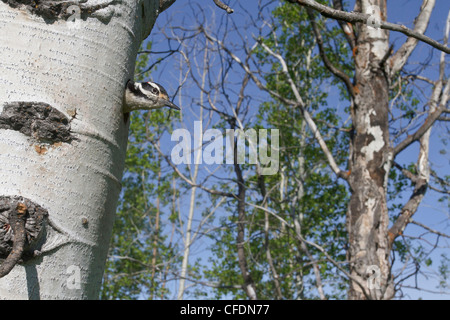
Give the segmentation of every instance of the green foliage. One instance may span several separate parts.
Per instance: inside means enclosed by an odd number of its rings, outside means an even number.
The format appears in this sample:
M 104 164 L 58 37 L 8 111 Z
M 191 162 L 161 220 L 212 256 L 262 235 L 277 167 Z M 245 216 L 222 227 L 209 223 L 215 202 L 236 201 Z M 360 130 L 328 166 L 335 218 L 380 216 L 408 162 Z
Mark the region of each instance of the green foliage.
M 448 289 L 449 285 L 448 280 L 450 276 L 450 268 L 449 270 L 450 260 L 446 254 L 442 254 L 441 257 L 441 261 L 440 265 L 438 269 L 440 280 L 438 288 L 444 289 Z
M 254 172 L 247 180 L 248 203 L 255 202 L 273 212 L 286 221 L 289 226 L 262 210 L 247 206 L 246 249 L 248 266 L 256 287 L 258 299 L 318 299 L 311 261 L 301 246 L 293 226 L 296 219 L 301 220 L 301 233 L 303 237 L 326 247 L 328 253 L 337 261 L 344 261 L 346 237 L 344 220 L 348 198 L 346 187 L 337 183 L 331 172 L 327 170 L 324 156 L 305 124 L 299 110 L 275 101 L 267 101 L 260 106 L 254 128 L 276 128 L 280 130 L 280 169 L 277 174 L 264 177 L 265 190 L 270 190 L 265 203 L 256 200 L 265 198 L 258 186 L 259 178 L 255 174 L 255 166 L 243 165 L 244 169 Z M 306 12 L 298 6 L 284 4 L 274 10 L 273 15 L 277 20 L 275 34 L 261 40 L 273 50 L 282 55 L 286 61 L 291 76 L 307 101 L 309 110 L 315 110 L 315 118 L 336 125 L 340 122 L 334 108 L 328 108 L 328 94 L 320 88 L 325 81 L 334 81 L 319 59 Z M 220 228 L 212 235 L 212 239 L 221 239 L 212 246 L 214 258 L 210 260 L 211 268 L 205 272 L 206 278 L 219 284 L 219 288 L 214 290 L 214 298 L 246 299 L 243 289 L 229 288 L 229 284 L 243 284 L 236 254 L 236 214 L 222 219 Z M 269 67 L 271 72 L 265 77 L 268 87 L 284 97 L 296 100 L 278 61 L 261 48 L 257 51 L 258 65 Z M 345 296 L 345 281 L 336 274 L 336 270 L 316 248 L 308 247 L 310 253 L 319 264 L 321 278 L 326 284 L 329 298 L 341 298 Z M 336 132 L 319 121 L 320 129 L 327 138 L 326 142 L 340 164 L 345 163 L 347 155 L 344 151 L 349 138 L 347 133 Z M 267 254 L 268 249 L 280 284 L 281 297 L 277 296 L 273 274 Z M 338 36 L 337 30 L 333 29 L 325 33 L 326 39 Z M 339 54 L 345 54 L 345 48 L 338 46 L 338 55 L 333 55 L 337 60 Z M 235 200 L 228 203 L 230 213 L 236 204 Z M 269 230 L 265 231 L 265 221 L 268 221 Z
M 248 268 L 256 286 L 258 299 L 318 299 L 317 284 L 313 269 L 313 262 L 317 264 L 327 298 L 341 299 L 346 297 L 347 281 L 317 247 L 307 245 L 307 253 L 298 236 L 322 246 L 331 258 L 346 268 L 347 235 L 345 223 L 349 194 L 346 185 L 339 183 L 327 165 L 326 158 L 308 128 L 299 109 L 274 99 L 259 103 L 257 111 L 243 124 L 246 129 L 275 128 L 280 130 L 280 168 L 276 175 L 259 177 L 254 164 L 242 164 L 241 168 L 245 173 L 246 202 L 245 237 L 244 246 Z M 178 246 L 168 235 L 182 228 L 181 215 L 174 202 L 192 187 L 173 172 L 149 141 L 160 142 L 161 137 L 170 133 L 175 119 L 169 109 L 131 114 L 130 134 L 123 185 L 101 297 L 105 299 L 164 299 L 174 297 L 168 286 L 169 275 L 177 275 L 181 260 Z M 321 60 L 306 11 L 299 6 L 283 2 L 272 11 L 274 31 L 258 40 L 285 58 L 289 73 L 339 167 L 344 169 L 349 155 L 350 126 L 339 131 L 343 118 L 335 104 L 350 100 L 343 84 L 330 73 Z M 205 234 L 210 244 L 206 261 L 189 259 L 188 274 L 191 282 L 206 283 L 210 286 L 195 286 L 184 293 L 190 297 L 222 299 L 248 299 L 241 287 L 244 283 L 237 256 L 237 199 L 230 198 L 221 205 L 220 214 L 212 215 L 207 222 L 214 223 L 213 231 Z M 404 128 L 410 125 L 419 115 L 420 100 L 415 92 L 405 81 L 391 85 L 391 122 L 400 124 L 390 131 L 395 142 L 405 134 Z M 329 61 L 353 78 L 354 62 L 341 30 L 335 22 L 322 18 L 318 22 Z M 290 100 L 296 99 L 278 60 L 258 46 L 254 58 L 259 67 L 266 72 L 265 83 L 269 89 Z M 411 239 L 403 238 L 394 242 L 395 259 L 405 264 L 412 260 L 413 264 L 431 267 L 438 265 L 426 249 Z M 392 222 L 396 219 L 404 202 L 404 191 L 414 186 L 397 168 L 392 168 L 389 174 L 387 197 Z M 233 194 L 238 189 L 232 166 L 225 166 L 215 173 L 219 178 L 207 188 Z M 204 218 L 218 203 L 220 196 L 199 191 L 196 195 L 196 209 L 202 212 L 195 218 Z M 444 255 L 438 268 L 441 288 L 448 288 L 448 258 Z M 136 74 L 149 65 L 148 56 L 143 54 L 137 61 Z M 223 131 L 229 128 L 230 123 L 222 119 L 214 127 Z M 449 175 L 437 181 L 444 190 L 450 182 Z M 410 163 L 405 169 L 416 175 L 417 171 L 414 163 Z M 327 89 L 331 85 L 339 91 L 333 97 Z M 274 269 L 277 275 L 280 297 L 277 292 Z M 138 80 L 147 79 L 148 73 L 139 76 Z M 150 50 L 151 45 L 148 41 L 145 49 Z M 177 184 L 177 190 L 172 186 L 175 179 Z M 227 89 L 227 94 L 234 94 L 233 90 Z

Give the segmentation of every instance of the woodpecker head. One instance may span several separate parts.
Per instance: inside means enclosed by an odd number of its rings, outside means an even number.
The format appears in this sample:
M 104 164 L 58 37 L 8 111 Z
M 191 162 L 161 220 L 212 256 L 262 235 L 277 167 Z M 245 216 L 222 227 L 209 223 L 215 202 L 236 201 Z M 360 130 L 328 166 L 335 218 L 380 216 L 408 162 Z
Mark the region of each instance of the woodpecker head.
M 156 83 L 152 82 L 148 82 L 136 83 L 130 80 L 126 84 L 124 112 L 129 112 L 135 110 L 148 110 L 161 108 L 167 106 L 173 109 L 180 110 L 180 108 L 171 102 L 165 89 L 160 85 Z

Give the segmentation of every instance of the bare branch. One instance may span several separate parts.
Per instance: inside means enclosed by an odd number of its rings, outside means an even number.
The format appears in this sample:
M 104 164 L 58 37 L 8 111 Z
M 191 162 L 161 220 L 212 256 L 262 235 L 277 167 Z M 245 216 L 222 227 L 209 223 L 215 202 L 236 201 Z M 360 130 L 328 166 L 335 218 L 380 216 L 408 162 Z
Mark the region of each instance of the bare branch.
M 233 13 L 235 11 L 232 9 L 227 5 L 222 2 L 223 1 L 217 0 L 213 0 L 216 5 L 217 6 L 222 9 L 226 11 L 229 14 Z
M 326 300 L 326 297 L 324 293 L 323 288 L 320 272 L 317 262 L 317 260 L 313 257 L 308 248 L 305 242 L 306 241 L 300 241 L 302 250 L 305 252 L 311 262 L 313 266 L 313 269 L 316 280 L 316 286 L 318 290 L 321 300 Z
M 309 19 L 313 28 L 313 31 L 317 41 L 321 58 L 328 70 L 337 77 L 343 81 L 347 88 L 347 90 L 352 97 L 355 95 L 350 77 L 341 70 L 334 66 L 330 61 L 327 56 L 324 48 L 323 39 L 320 32 L 319 28 L 315 20 L 314 14 L 312 9 L 307 9 Z
M 246 64 L 243 63 L 241 59 L 234 54 L 227 46 L 225 46 L 223 42 L 213 37 L 200 25 L 199 31 L 204 33 L 205 37 L 209 40 L 213 42 L 218 44 L 231 58 L 243 68 L 246 73 L 250 75 L 251 79 L 255 82 L 259 89 L 266 91 L 273 96 L 279 99 L 285 103 L 289 105 L 296 105 L 296 102 L 285 98 L 281 95 L 275 91 L 268 89 L 255 75 Z M 256 42 L 254 46 L 251 48 L 250 53 L 257 47 L 258 43 Z
M 148 139 L 157 150 L 160 154 L 178 175 L 181 178 L 186 182 L 193 187 L 197 187 L 211 194 L 216 195 L 235 198 L 236 197 L 234 194 L 207 188 L 201 184 L 197 184 L 195 183 L 184 175 L 170 159 L 170 157 L 164 154 L 160 148 L 154 140 Z
M 311 8 L 317 11 L 322 15 L 326 17 L 344 21 L 351 23 L 367 23 L 368 18 L 370 18 L 369 14 L 354 12 L 348 12 L 334 9 L 319 3 L 314 0 L 288 0 L 293 3 L 294 3 Z M 389 22 L 381 21 L 380 26 L 383 29 L 400 32 L 410 37 L 416 38 L 416 39 L 428 44 L 437 49 L 446 53 L 450 53 L 450 48 L 420 33 L 410 29 L 403 25 L 394 24 Z
M 343 268 L 341 267 L 339 263 L 332 258 L 326 251 L 324 248 L 313 242 L 308 241 L 304 239 L 301 235 L 297 235 L 300 239 L 302 241 L 309 245 L 314 247 L 320 251 L 321 253 L 325 255 L 326 259 L 334 265 L 337 269 L 343 273 L 350 279 L 356 283 L 361 289 L 363 293 L 366 297 L 370 299 L 370 295 L 367 292 L 364 287 L 357 278 L 354 277 Z
M 355 35 L 353 31 L 353 26 L 349 23 L 341 20 L 337 20 L 338 23 L 343 31 L 348 43 L 349 43 L 351 49 L 353 50 L 356 45 L 356 39 Z M 342 0 L 333 0 L 333 5 L 334 9 L 341 11 L 344 11 Z
M 302 235 L 295 231 L 296 236 L 300 242 L 311 246 L 319 250 L 326 258 L 330 262 L 339 270 L 343 273 L 350 279 L 359 285 L 366 296 L 369 297 L 369 296 L 365 290 L 363 285 L 359 281 L 359 280 L 354 277 L 345 270 L 345 269 L 339 264 L 343 262 L 338 262 L 329 255 L 324 248 L 317 244 L 313 242 L 308 241 L 303 238 Z M 294 226 L 272 211 L 264 207 L 254 204 L 247 202 L 247 204 L 270 214 L 282 222 L 286 226 L 291 229 L 295 230 Z
M 390 248 L 393 243 L 398 236 L 402 234 L 407 225 L 411 222 L 411 218 L 417 210 L 426 192 L 428 186 L 428 182 L 424 179 L 420 179 L 415 185 L 414 191 L 411 197 L 402 209 L 400 214 L 388 232 Z
M 409 37 L 405 43 L 398 50 L 391 59 L 391 74 L 393 75 L 400 71 L 403 67 L 414 50 L 419 42 L 417 38 L 413 37 Z M 432 11 L 435 5 L 435 0 L 424 0 L 420 9 L 420 14 L 416 17 L 414 31 L 419 34 L 424 34 L 428 26 Z
M 414 184 L 417 183 L 418 179 L 418 176 L 412 173 L 408 170 L 404 168 L 396 162 L 394 160 L 393 164 L 394 166 L 395 167 L 401 171 L 404 176 L 405 176 L 413 182 Z
M 405 148 L 414 141 L 420 140 L 420 146 L 417 164 L 418 171 L 417 175 L 412 175 L 407 170 L 403 171 L 405 175 L 411 179 L 415 185 L 413 193 L 409 200 L 402 209 L 400 214 L 388 232 L 389 239 L 389 243 L 391 247 L 396 237 L 402 234 L 407 225 L 411 222 L 411 219 L 417 210 L 428 188 L 430 176 L 429 157 L 429 149 L 431 130 L 433 123 L 438 119 L 440 114 L 443 112 L 449 98 L 450 84 L 450 80 L 442 91 L 443 82 L 439 80 L 434 89 L 429 102 L 430 108 L 430 113 L 424 124 L 412 135 L 409 136 L 394 149 L 394 154 L 396 154 Z M 441 93 L 440 107 L 436 108 L 438 101 L 438 97 Z
M 394 157 L 402 151 L 412 143 L 420 139 L 433 125 L 439 118 L 444 111 L 445 111 L 447 102 L 449 97 L 450 85 L 450 81 L 448 81 L 446 86 L 442 94 L 441 104 L 435 111 L 430 113 L 427 118 L 422 125 L 416 132 L 411 135 L 409 135 L 393 149 Z
M 293 229 L 293 227 L 291 224 L 281 217 L 276 213 L 272 211 L 265 207 L 248 202 L 244 203 L 247 205 L 249 205 L 257 209 L 263 210 L 263 211 L 272 215 L 273 216 L 285 225 L 290 228 Z
M 347 176 L 341 171 L 334 159 L 314 121 L 309 113 L 306 109 L 302 98 L 294 82 L 289 73 L 287 65 L 283 57 L 273 51 L 263 43 L 260 45 L 271 55 L 278 59 L 281 64 L 283 72 L 286 76 L 297 101 L 297 105 L 300 109 L 311 131 L 312 131 L 322 150 L 324 152 L 330 166 L 333 171 L 337 176 L 346 180 Z
M 274 264 L 270 248 L 270 239 L 269 235 L 270 231 L 269 232 L 270 225 L 269 214 L 266 212 L 264 216 L 264 246 L 268 263 L 271 271 L 276 294 L 277 294 L 277 299 L 282 299 L 283 296 L 281 290 L 278 273 Z M 258 175 L 258 179 L 259 183 L 258 183 L 263 199 L 261 204 L 266 208 L 268 207 L 267 200 L 268 196 L 269 196 L 266 190 L 265 185 L 264 176 Z M 269 192 L 275 189 L 276 184 Z
M 450 238 L 450 235 L 445 234 L 436 230 L 432 229 L 429 227 L 423 224 L 413 220 L 410 223 L 414 224 L 423 228 L 430 232 L 446 238 Z
M 445 59 L 445 55 L 442 51 L 440 61 L 440 71 L 439 80 L 442 84 L 444 82 L 445 72 L 446 63 Z M 444 39 L 443 43 L 448 46 L 448 42 L 450 34 L 450 9 L 447 17 L 446 26 L 444 32 Z
M 137 54 L 148 54 L 153 55 L 158 54 L 162 54 L 166 53 L 167 54 L 163 57 L 158 59 L 144 70 L 138 73 L 138 75 L 143 75 L 147 73 L 151 70 L 157 65 L 161 63 L 166 59 L 173 55 L 175 53 L 181 51 L 179 50 L 181 46 L 180 44 L 177 49 L 173 50 L 172 49 L 165 51 L 157 52 L 146 50 L 137 52 L 139 53 Z
M 392 247 L 394 241 L 398 236 L 402 234 L 407 225 L 412 221 L 412 217 L 417 210 L 426 192 L 429 185 L 430 174 L 429 159 L 429 149 L 431 130 L 432 126 L 439 118 L 446 108 L 450 93 L 450 82 L 448 80 L 444 88 L 444 69 L 443 67 L 445 56 L 443 52 L 441 58 L 439 79 L 435 84 L 429 103 L 429 115 L 423 124 L 414 134 L 410 135 L 395 147 L 393 151 L 394 156 L 403 150 L 413 142 L 419 140 L 420 144 L 419 154 L 417 163 L 418 171 L 417 175 L 412 174 L 406 170 L 401 170 L 415 185 L 413 193 L 409 200 L 402 209 L 400 214 L 388 232 L 389 240 L 389 245 Z M 450 16 L 449 14 L 444 37 L 447 44 L 450 25 Z M 394 165 L 399 167 L 396 163 Z

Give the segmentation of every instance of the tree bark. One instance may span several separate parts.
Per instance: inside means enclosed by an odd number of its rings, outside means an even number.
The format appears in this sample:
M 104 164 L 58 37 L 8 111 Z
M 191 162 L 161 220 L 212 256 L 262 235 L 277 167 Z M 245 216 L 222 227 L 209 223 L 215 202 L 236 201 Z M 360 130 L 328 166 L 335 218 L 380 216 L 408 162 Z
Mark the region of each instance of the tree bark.
M 428 161 L 430 132 L 433 125 L 445 110 L 450 92 L 450 83 L 445 84 L 445 54 L 450 53 L 448 46 L 448 36 L 450 28 L 450 14 L 447 20 L 443 44 L 425 35 L 436 0 L 423 0 L 419 13 L 414 22 L 414 30 L 402 25 L 387 22 L 387 0 L 356 0 L 353 12 L 345 12 L 342 0 L 333 0 L 333 8 L 313 0 L 288 0 L 307 8 L 318 45 L 320 55 L 327 69 L 346 85 L 351 101 L 351 115 L 353 124 L 350 147 L 349 170 L 345 175 L 336 166 L 334 162 L 329 160 L 329 165 L 334 172 L 349 183 L 351 194 L 347 215 L 347 229 L 349 236 L 348 258 L 350 271 L 348 275 L 350 282 L 349 299 L 390 299 L 395 295 L 389 255 L 396 237 L 402 234 L 422 200 L 428 187 L 430 172 Z M 423 78 L 434 86 L 427 117 L 419 128 L 395 146 L 390 146 L 388 121 L 390 81 L 403 69 L 420 40 L 441 51 L 440 72 L 438 82 Z M 399 216 L 388 230 L 389 221 L 386 192 L 389 172 L 396 156 L 415 141 L 420 143 L 419 157 L 417 165 L 418 174 L 414 175 L 396 163 L 396 165 L 415 185 L 412 196 L 402 209 Z M 318 26 L 312 10 L 316 11 L 323 16 L 337 20 L 353 53 L 355 61 L 355 74 L 352 87 L 347 75 L 333 65 L 326 55 Z M 399 32 L 409 37 L 393 55 L 393 46 L 389 47 L 389 30 Z M 326 155 L 330 154 L 323 148 Z
M 348 209 L 347 222 L 349 237 L 348 259 L 350 263 L 350 273 L 352 277 L 349 292 L 349 299 L 382 299 L 391 298 L 393 294 L 393 285 L 390 269 L 389 255 L 390 251 L 387 232 L 389 221 L 386 194 L 387 176 L 391 167 L 392 153 L 389 143 L 388 109 L 389 105 L 389 85 L 385 71 L 382 64 L 383 59 L 389 50 L 389 32 L 385 30 L 370 27 L 365 24 L 359 24 L 359 32 L 356 43 L 355 58 L 355 64 L 356 68 L 354 89 L 355 95 L 352 113 L 354 128 L 351 144 L 350 174 L 348 180 L 351 190 L 351 197 Z M 359 0 L 363 13 L 371 6 L 375 5 L 380 8 L 381 17 L 384 21 L 387 13 L 385 0 Z M 376 275 L 377 285 L 370 285 L 373 269 L 380 271 Z
M 43 208 L 48 212 L 40 241 L 32 249 L 39 255 L 13 268 L 11 272 L 0 280 L 0 299 L 97 299 L 109 244 L 116 205 L 121 186 L 121 180 L 126 150 L 128 127 L 122 112 L 123 93 L 127 80 L 132 78 L 138 47 L 151 31 L 159 10 L 174 2 L 157 0 L 143 1 L 120 0 L 106 1 L 71 1 L 57 4 L 53 1 L 40 1 L 39 6 L 28 5 L 29 1 L 0 0 L 0 100 L 0 131 L 0 196 L 11 197 L 20 196 L 29 199 Z M 16 119 L 22 119 L 25 114 L 29 114 L 29 119 L 18 126 Z M 69 128 L 62 137 L 59 133 L 61 128 Z M 58 121 L 49 121 L 56 117 Z

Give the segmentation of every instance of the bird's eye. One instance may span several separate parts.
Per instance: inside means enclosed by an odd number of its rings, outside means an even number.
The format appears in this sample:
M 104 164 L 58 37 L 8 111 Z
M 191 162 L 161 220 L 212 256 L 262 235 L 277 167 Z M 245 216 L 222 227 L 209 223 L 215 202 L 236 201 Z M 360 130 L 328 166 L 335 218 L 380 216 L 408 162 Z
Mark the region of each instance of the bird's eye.
M 155 86 L 148 84 L 150 83 L 142 83 L 142 88 L 152 93 L 153 94 L 158 95 L 159 93 L 159 92 L 158 88 L 154 87 Z

